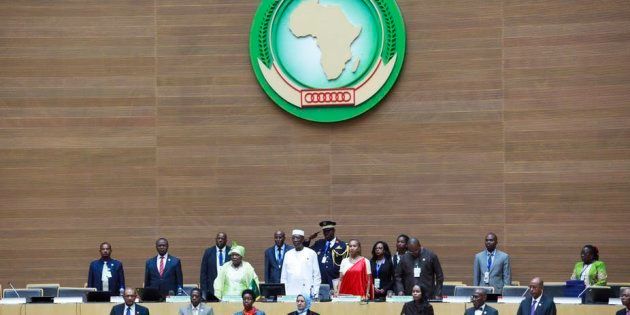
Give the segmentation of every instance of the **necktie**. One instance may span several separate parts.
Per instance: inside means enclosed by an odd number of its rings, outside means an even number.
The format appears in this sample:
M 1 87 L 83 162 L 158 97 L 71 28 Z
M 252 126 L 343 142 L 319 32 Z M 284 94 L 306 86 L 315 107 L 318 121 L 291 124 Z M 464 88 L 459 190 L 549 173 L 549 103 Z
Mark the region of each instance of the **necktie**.
M 491 252 L 489 255 L 488 253 L 487 267 L 487 271 L 490 271 L 491 266 L 492 262 L 492 258 L 493 254 Z
M 279 266 L 282 266 L 282 252 L 281 247 L 278 247 L 277 250 L 277 262 Z
M 223 256 L 223 250 L 221 249 L 219 249 L 219 265 L 222 266 L 224 262 L 223 259 L 224 261 Z
M 330 245 L 330 241 L 326 241 L 324 253 L 324 256 L 327 256 Z
M 127 315 L 131 315 L 131 307 L 127 307 L 126 314 Z
M 107 265 L 107 261 L 104 261 L 102 272 L 102 279 L 101 277 L 102 283 L 102 290 L 105 291 L 109 291 L 109 277 L 111 276 L 110 273 L 109 269 Z
M 534 315 L 536 310 L 536 300 L 533 299 L 532 302 L 531 306 L 530 315 Z
M 160 259 L 159 271 L 160 277 L 162 277 L 164 273 L 164 256 L 161 256 Z

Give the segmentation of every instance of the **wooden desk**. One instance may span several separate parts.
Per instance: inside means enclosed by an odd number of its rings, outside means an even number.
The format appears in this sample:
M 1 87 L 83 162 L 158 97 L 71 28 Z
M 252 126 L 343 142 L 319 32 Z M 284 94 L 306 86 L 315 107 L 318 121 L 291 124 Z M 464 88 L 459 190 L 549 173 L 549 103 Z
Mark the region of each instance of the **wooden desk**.
M 91 303 L 89 304 L 37 304 L 15 305 L 0 305 L 0 315 L 108 315 L 114 303 Z M 311 309 L 323 315 L 396 315 L 400 313 L 403 304 L 393 303 L 374 303 L 366 304 L 344 303 L 315 303 Z M 623 306 L 615 305 L 557 305 L 558 315 L 608 315 L 613 314 Z M 466 307 L 471 307 L 471 303 L 435 303 L 433 305 L 436 315 L 462 315 Z M 143 305 L 150 309 L 151 315 L 177 315 L 179 308 L 186 304 L 168 303 L 147 303 Z M 256 307 L 266 312 L 267 315 L 283 315 L 295 310 L 293 304 L 287 303 L 256 303 Z M 230 315 L 237 311 L 241 310 L 241 304 L 235 303 L 211 303 L 215 315 Z M 518 304 L 490 304 L 498 310 L 500 314 L 516 314 Z

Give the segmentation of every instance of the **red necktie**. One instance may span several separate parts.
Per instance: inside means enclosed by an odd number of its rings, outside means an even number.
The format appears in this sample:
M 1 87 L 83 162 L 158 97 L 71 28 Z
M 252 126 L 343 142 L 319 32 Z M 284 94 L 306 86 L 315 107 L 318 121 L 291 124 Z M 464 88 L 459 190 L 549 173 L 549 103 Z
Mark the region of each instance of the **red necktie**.
M 160 277 L 162 277 L 164 272 L 164 256 L 161 256 L 160 259 L 159 271 Z

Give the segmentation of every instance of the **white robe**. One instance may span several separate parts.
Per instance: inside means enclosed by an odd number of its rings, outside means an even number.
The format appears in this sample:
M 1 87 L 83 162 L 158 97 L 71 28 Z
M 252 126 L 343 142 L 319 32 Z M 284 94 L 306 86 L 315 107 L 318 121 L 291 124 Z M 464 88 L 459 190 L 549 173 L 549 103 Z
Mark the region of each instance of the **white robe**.
M 281 283 L 285 283 L 286 295 L 295 295 L 302 294 L 308 297 L 311 292 L 316 296 L 319 292 L 319 287 L 321 283 L 321 276 L 319 267 L 317 254 L 310 248 L 304 247 L 300 252 L 293 249 L 286 252 L 283 262 L 281 277 Z

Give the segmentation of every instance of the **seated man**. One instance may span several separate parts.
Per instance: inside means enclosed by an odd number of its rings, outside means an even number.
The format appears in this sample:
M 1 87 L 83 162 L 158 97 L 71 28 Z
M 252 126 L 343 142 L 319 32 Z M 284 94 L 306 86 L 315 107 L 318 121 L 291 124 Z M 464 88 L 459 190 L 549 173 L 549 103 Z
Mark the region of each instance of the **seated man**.
M 198 288 L 194 288 L 191 290 L 190 299 L 191 303 L 185 306 L 184 306 L 179 309 L 179 315 L 213 315 L 214 313 L 212 307 L 206 305 L 201 303 L 202 297 L 202 291 Z
M 544 282 L 541 278 L 537 277 L 532 279 L 529 285 L 529 288 L 531 296 L 528 297 L 521 302 L 516 315 L 529 315 L 533 314 L 538 315 L 556 315 L 556 307 L 553 298 L 543 295 Z
M 487 299 L 487 294 L 485 289 L 478 288 L 474 292 L 472 298 L 473 306 L 465 311 L 465 315 L 498 315 L 498 311 L 495 309 L 489 306 L 485 303 Z
M 135 303 L 136 298 L 137 296 L 134 288 L 126 288 L 124 292 L 123 297 L 125 302 L 124 304 L 120 304 L 113 306 L 111 310 L 110 315 L 150 315 L 148 308 L 142 306 Z

